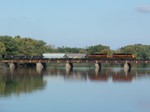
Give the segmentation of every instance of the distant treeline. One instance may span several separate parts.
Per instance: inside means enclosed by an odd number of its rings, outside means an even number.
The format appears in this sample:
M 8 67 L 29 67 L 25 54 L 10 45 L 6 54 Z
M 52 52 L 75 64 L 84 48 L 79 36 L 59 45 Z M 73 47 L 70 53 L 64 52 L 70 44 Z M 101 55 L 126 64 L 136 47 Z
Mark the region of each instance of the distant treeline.
M 0 55 L 4 54 L 7 55 L 40 55 L 43 53 L 85 53 L 89 54 L 94 53 L 106 53 L 111 55 L 113 53 L 130 53 L 135 54 L 138 59 L 150 59 L 150 45 L 134 44 L 136 45 L 128 45 L 120 48 L 116 50 L 111 50 L 109 46 L 101 45 L 102 44 L 87 47 L 85 48 L 79 48 L 73 47 L 75 48 L 67 47 L 63 47 L 65 46 L 55 48 L 53 45 L 47 45 L 46 42 L 45 42 L 41 40 L 37 40 L 30 38 L 25 38 L 18 36 L 13 37 L 11 36 L 0 36 Z

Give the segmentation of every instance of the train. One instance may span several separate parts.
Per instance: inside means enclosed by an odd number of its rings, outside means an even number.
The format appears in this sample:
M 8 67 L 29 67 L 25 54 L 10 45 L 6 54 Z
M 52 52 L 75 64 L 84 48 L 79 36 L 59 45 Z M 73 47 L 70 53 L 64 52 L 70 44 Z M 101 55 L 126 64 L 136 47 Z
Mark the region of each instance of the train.
M 114 53 L 111 55 L 105 54 L 101 54 L 97 53 L 95 54 L 91 54 L 87 55 L 87 58 L 93 60 L 91 59 L 98 60 L 100 59 L 101 60 L 135 60 L 136 58 L 135 54 L 123 53 Z
M 17 55 L 2 55 L 2 59 L 7 60 L 20 60 L 18 59 L 24 60 L 28 60 L 30 59 L 35 60 L 39 59 L 39 60 L 43 59 L 41 60 L 48 59 L 68 59 L 66 60 L 73 59 L 81 59 L 96 60 L 114 60 L 112 59 L 117 60 L 132 60 L 136 59 L 136 56 L 134 54 L 124 53 L 114 53 L 111 55 L 99 53 L 92 54 L 88 54 L 72 53 L 42 53 L 44 54 L 33 56 L 29 56 L 21 55 L 17 56 L 19 55 L 15 56 Z
M 131 54 L 119 53 L 114 53 L 112 56 L 113 59 L 128 60 L 132 60 L 137 58 L 136 57 L 135 54 Z

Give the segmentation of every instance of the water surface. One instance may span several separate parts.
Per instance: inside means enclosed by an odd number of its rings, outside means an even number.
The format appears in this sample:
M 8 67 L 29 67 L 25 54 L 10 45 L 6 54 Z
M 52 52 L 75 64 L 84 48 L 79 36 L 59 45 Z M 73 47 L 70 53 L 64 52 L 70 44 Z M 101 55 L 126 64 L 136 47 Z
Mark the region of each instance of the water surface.
M 84 112 L 82 111 L 89 112 L 150 112 L 150 68 L 146 67 L 132 68 L 131 71 L 126 71 L 122 68 L 118 67 L 103 67 L 100 71 L 92 67 L 74 67 L 73 71 L 68 71 L 63 67 L 50 67 L 45 70 L 40 70 L 38 71 L 34 68 L 25 68 L 27 69 L 22 68 L 14 70 L 4 69 L 0 69 L 0 112 Z

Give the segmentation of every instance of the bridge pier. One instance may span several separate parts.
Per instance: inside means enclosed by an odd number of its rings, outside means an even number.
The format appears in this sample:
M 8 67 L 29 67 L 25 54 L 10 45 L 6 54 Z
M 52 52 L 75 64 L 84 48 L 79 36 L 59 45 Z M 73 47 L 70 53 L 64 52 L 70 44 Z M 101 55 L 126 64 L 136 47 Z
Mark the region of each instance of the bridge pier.
M 36 62 L 36 69 L 41 69 L 46 68 L 46 63 L 42 63 L 38 62 L 37 64 Z
M 131 69 L 131 63 L 128 63 L 127 60 L 124 64 L 124 70 L 130 71 Z
M 9 68 L 11 69 L 15 69 L 16 68 L 17 64 L 15 67 L 15 64 L 13 63 L 9 63 Z
M 96 69 L 101 69 L 101 62 L 100 64 L 97 60 L 95 64 Z
M 66 63 L 66 71 L 69 71 L 67 70 L 71 71 L 73 68 L 73 63 L 69 62 L 68 60 Z
M 42 70 L 44 67 L 42 63 L 38 62 L 37 64 L 36 62 L 36 70 L 38 74 L 41 74 Z

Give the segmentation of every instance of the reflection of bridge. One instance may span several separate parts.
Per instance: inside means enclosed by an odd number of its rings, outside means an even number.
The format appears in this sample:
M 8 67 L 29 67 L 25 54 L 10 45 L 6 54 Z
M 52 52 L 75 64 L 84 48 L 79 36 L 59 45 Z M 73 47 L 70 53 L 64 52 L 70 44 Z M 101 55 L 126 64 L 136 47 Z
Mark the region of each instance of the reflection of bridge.
M 24 68 L 16 69 L 12 71 L 12 69 L 5 70 L 1 69 L 0 70 L 0 77 L 2 76 L 6 78 L 6 76 L 9 80 L 11 78 L 23 79 L 29 79 L 27 80 L 34 78 L 32 79 L 38 80 L 36 79 L 41 79 L 41 80 L 46 76 L 51 77 L 55 77 L 59 79 L 61 77 L 66 80 L 77 80 L 88 81 L 86 80 L 93 81 L 107 81 L 111 80 L 114 82 L 131 82 L 134 78 L 149 77 L 150 77 L 150 69 L 143 69 L 145 70 L 138 69 L 134 69 L 129 72 L 124 70 L 125 69 L 117 68 L 111 68 L 107 67 L 100 70 L 88 68 L 82 69 L 78 68 L 78 67 L 71 71 L 66 71 L 66 69 L 62 68 L 64 69 L 55 68 L 51 67 L 53 68 L 47 68 L 49 69 L 39 71 L 35 69 L 31 68 Z M 9 77 L 10 75 L 10 78 Z
M 46 84 L 46 79 L 52 78 L 56 80 L 60 80 L 61 79 L 67 81 L 73 81 L 96 82 L 132 82 L 132 80 L 134 80 L 142 78 L 150 78 L 150 69 L 133 69 L 129 72 L 124 70 L 125 69 L 118 68 L 114 68 L 104 67 L 104 68 L 100 70 L 96 68 L 95 69 L 89 68 L 79 69 L 81 68 L 74 68 L 74 70 L 68 72 L 66 69 L 62 68 L 52 68 L 54 67 L 44 70 L 44 69 L 40 71 L 37 70 L 32 68 L 28 68 L 12 69 L 0 69 L 0 96 L 9 96 L 13 94 L 17 94 L 33 92 L 37 90 L 41 90 L 45 88 Z
M 18 67 L 16 66 L 19 64 L 29 64 L 27 65 L 35 64 L 37 68 L 38 67 L 42 67 L 40 68 L 46 67 L 46 64 L 49 63 L 66 63 L 66 67 L 69 67 L 71 70 L 73 67 L 73 63 L 95 63 L 95 67 L 97 68 L 101 68 L 101 64 L 103 63 L 108 64 L 124 64 L 124 68 L 132 69 L 131 68 L 131 64 L 136 63 L 134 64 L 138 64 L 145 63 L 145 64 L 150 63 L 150 60 L 112 60 L 108 59 L 107 61 L 107 59 L 103 60 L 99 60 L 85 59 L 68 59 L 70 60 L 64 59 L 33 59 L 25 60 L 21 60 L 17 59 L 19 60 L 0 60 L 1 63 L 6 63 L 12 68 Z
M 94 71 L 94 69 L 81 70 L 75 69 L 74 70 L 69 72 L 69 73 L 63 69 L 59 69 L 55 68 L 55 69 L 50 68 L 52 69 L 47 69 L 45 74 L 49 74 L 49 76 L 54 76 L 59 78 L 61 77 L 65 79 L 66 80 L 70 80 L 68 81 L 73 80 L 79 81 L 83 80 L 81 81 L 86 81 L 88 80 L 93 82 L 97 81 L 98 82 L 100 81 L 105 82 L 111 80 L 114 82 L 131 82 L 134 78 L 141 77 L 148 77 L 146 76 L 150 77 L 150 69 L 145 70 L 147 71 L 143 71 L 136 69 L 134 69 L 129 72 L 124 70 L 125 69 L 120 69 L 117 71 L 115 71 L 111 68 L 105 68 L 101 70 L 97 71 L 96 67 Z

